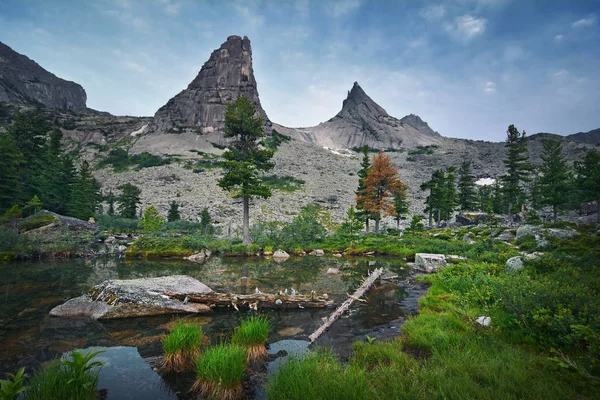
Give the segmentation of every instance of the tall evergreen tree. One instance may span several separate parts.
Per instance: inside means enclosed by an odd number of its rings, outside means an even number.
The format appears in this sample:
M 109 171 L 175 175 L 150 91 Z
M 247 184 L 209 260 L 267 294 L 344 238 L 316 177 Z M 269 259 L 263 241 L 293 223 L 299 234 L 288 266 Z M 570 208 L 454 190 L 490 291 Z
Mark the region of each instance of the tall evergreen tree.
M 371 166 L 371 160 L 369 154 L 369 147 L 365 145 L 362 148 L 363 157 L 361 163 L 361 168 L 357 174 L 359 178 L 359 182 L 357 190 L 355 193 L 358 196 L 365 188 L 364 181 Z M 369 221 L 371 216 L 370 213 L 364 210 L 364 205 L 357 203 L 356 207 L 357 213 L 359 219 L 364 222 L 366 232 L 369 232 Z
M 264 135 L 262 119 L 256 115 L 255 107 L 247 97 L 241 96 L 233 103 L 228 105 L 225 112 L 225 137 L 233 139 L 228 150 L 223 153 L 223 162 L 224 176 L 217 181 L 220 187 L 233 193 L 234 197 L 241 197 L 243 204 L 243 244 L 251 244 L 249 228 L 249 201 L 253 198 L 269 198 L 271 194 L 270 187 L 259 178 L 259 172 L 271 170 L 274 166 L 272 159 L 274 152 L 260 147 L 258 142 Z
M 343 234 L 354 235 L 358 233 L 362 227 L 362 223 L 359 218 L 358 214 L 355 210 L 353 206 L 351 205 L 347 212 L 347 214 L 338 231 Z
M 21 153 L 15 142 L 14 138 L 9 133 L 0 134 L 0 214 L 9 209 L 16 203 L 19 203 L 20 191 L 19 168 L 21 161 Z
M 395 218 L 397 225 L 397 229 L 399 229 L 399 224 L 401 219 L 405 219 L 405 214 L 409 213 L 409 203 L 408 199 L 407 188 L 405 187 L 394 194 L 394 202 Z
M 442 201 L 442 214 L 444 219 L 448 221 L 452 218 L 457 206 L 458 201 L 458 197 L 456 189 L 456 175 L 455 177 L 456 166 L 450 166 L 447 170 L 445 178 L 444 187 L 444 191 Z
M 100 200 L 100 186 L 94 177 L 87 161 L 83 161 L 74 183 L 71 197 L 68 209 L 71 216 L 81 219 L 86 220 L 93 216 L 98 207 Z
M 394 195 L 398 194 L 407 187 L 399 178 L 397 169 L 391 162 L 389 156 L 381 150 L 374 158 L 371 166 L 364 181 L 365 188 L 359 194 L 357 198 L 357 204 L 361 204 L 364 208 L 364 210 L 375 215 L 375 233 L 379 233 L 379 224 L 381 215 L 395 215 L 395 211 L 393 201 Z
M 168 211 L 168 216 L 167 218 L 168 222 L 173 222 L 181 219 L 179 211 L 179 206 L 174 199 L 170 204 L 170 207 Z
M 505 194 L 503 190 L 500 180 L 496 180 L 492 186 L 492 211 L 497 214 L 501 214 L 505 211 L 507 203 Z
M 420 186 L 420 190 L 429 190 L 429 194 L 426 199 L 425 204 L 426 206 L 424 211 L 428 214 L 428 224 L 431 229 L 434 216 L 436 213 L 436 221 L 440 222 L 444 199 L 446 177 L 444 172 L 441 168 L 433 172 L 430 180 L 422 183 Z
M 137 207 L 141 202 L 140 198 L 141 192 L 140 188 L 130 183 L 127 183 L 120 187 L 122 191 L 117 200 L 119 204 L 118 210 L 120 215 L 125 218 L 135 219 L 137 214 Z
M 531 207 L 534 211 L 540 210 L 543 205 L 540 176 L 540 172 L 539 168 L 533 168 L 531 178 L 531 182 L 529 199 Z
M 477 205 L 477 209 L 482 212 L 489 213 L 493 212 L 493 202 L 492 185 L 483 185 L 478 188 Z
M 205 208 L 201 211 L 200 216 L 200 223 L 201 229 L 204 234 L 211 234 L 215 231 L 211 223 L 211 218 L 209 212 L 207 208 Z
M 115 210 L 114 206 L 116 198 L 112 190 L 112 188 L 106 196 L 106 200 L 108 205 L 107 215 L 112 216 L 115 214 Z
M 505 144 L 507 151 L 506 157 L 503 161 L 507 173 L 501 178 L 503 191 L 506 197 L 509 222 L 512 222 L 513 211 L 513 207 L 518 200 L 523 197 L 524 193 L 522 184 L 528 180 L 528 176 L 532 168 L 528 161 L 529 159 L 527 150 L 526 135 L 525 131 L 521 132 L 513 125 L 509 125 L 507 132 L 507 138 Z
M 477 205 L 477 196 L 475 180 L 472 170 L 472 165 L 470 161 L 464 161 L 461 165 L 459 171 L 458 189 L 459 193 L 458 203 L 461 211 L 472 211 L 476 209 Z
M 562 142 L 554 140 L 547 140 L 543 142 L 543 149 L 541 157 L 543 162 L 540 168 L 541 175 L 540 179 L 540 187 L 542 203 L 553 207 L 553 221 L 557 222 L 557 215 L 559 208 L 569 202 L 572 186 L 572 175 L 569 167 L 562 153 Z
M 582 194 L 582 200 L 585 201 L 595 200 L 597 203 L 597 222 L 600 223 L 600 153 L 595 148 L 586 153 L 584 161 L 575 163 L 575 168 L 577 175 L 577 185 Z

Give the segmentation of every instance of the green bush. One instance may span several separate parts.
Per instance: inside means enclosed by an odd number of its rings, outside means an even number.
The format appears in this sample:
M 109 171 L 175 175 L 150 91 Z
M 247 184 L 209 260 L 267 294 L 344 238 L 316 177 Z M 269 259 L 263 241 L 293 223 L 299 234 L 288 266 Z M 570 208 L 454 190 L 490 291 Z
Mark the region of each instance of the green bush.
M 260 142 L 263 146 L 271 150 L 276 150 L 283 143 L 291 141 L 290 137 L 279 133 L 275 130 L 272 129 L 271 136 L 265 138 Z
M 111 216 L 103 214 L 96 214 L 94 217 L 96 222 L 99 226 L 101 230 L 110 231 L 116 233 L 130 233 L 139 231 L 138 225 L 140 220 L 134 219 L 125 218 L 118 216 Z
M 137 167 L 138 170 L 144 168 L 165 165 L 171 163 L 171 159 L 166 159 L 146 152 L 133 155 L 129 155 L 128 151 L 122 148 L 118 148 L 110 151 L 106 158 L 101 161 L 98 165 L 99 168 L 103 168 L 107 166 L 112 166 L 115 172 L 122 172 L 127 170 L 131 167 Z
M 18 224 L 19 230 L 23 231 L 27 231 L 45 226 L 58 221 L 57 218 L 50 214 L 43 214 L 37 213 L 33 215 L 22 220 Z
M 278 190 L 285 192 L 293 192 L 301 189 L 305 182 L 304 180 L 298 179 L 291 176 L 283 176 L 269 175 L 261 178 L 263 182 L 269 186 L 273 189 Z
M 22 242 L 21 238 L 16 230 L 6 227 L 0 226 L 0 252 L 10 252 L 15 250 L 20 246 Z

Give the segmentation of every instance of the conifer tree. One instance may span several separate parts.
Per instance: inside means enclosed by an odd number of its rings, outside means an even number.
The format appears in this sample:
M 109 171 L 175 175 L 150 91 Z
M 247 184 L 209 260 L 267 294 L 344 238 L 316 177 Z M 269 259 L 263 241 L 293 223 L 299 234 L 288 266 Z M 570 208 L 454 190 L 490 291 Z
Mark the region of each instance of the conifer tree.
M 108 205 L 107 215 L 112 216 L 115 214 L 115 210 L 114 206 L 116 198 L 112 190 L 112 188 L 107 195 L 106 198 Z
M 501 178 L 503 191 L 506 197 L 509 222 L 512 222 L 513 208 L 515 204 L 524 194 L 522 184 L 528 181 L 528 176 L 532 168 L 528 161 L 527 144 L 525 139 L 526 135 L 525 131 L 521 132 L 513 125 L 509 125 L 507 132 L 507 138 L 505 144 L 507 151 L 506 157 L 503 161 L 507 173 Z
M 258 142 L 264 135 L 262 119 L 256 115 L 255 107 L 247 97 L 241 96 L 233 103 L 228 105 L 225 112 L 225 124 L 224 137 L 232 139 L 228 150 L 223 153 L 223 162 L 224 176 L 218 180 L 218 185 L 225 190 L 232 192 L 233 196 L 242 198 L 243 206 L 243 243 L 247 245 L 251 243 L 249 228 L 249 201 L 253 198 L 268 198 L 272 195 L 270 188 L 259 178 L 259 173 L 273 168 L 274 164 L 271 160 L 274 154 L 272 150 L 261 148 Z
M 400 181 L 396 167 L 391 162 L 389 156 L 381 150 L 374 158 L 371 166 L 364 181 L 365 187 L 359 194 L 357 200 L 357 204 L 361 204 L 366 211 L 375 215 L 375 233 L 379 234 L 379 224 L 381 215 L 395 215 L 396 213 L 393 200 L 394 194 L 398 194 L 406 188 L 406 185 Z
M 135 219 L 137 214 L 137 207 L 141 202 L 140 198 L 141 192 L 140 188 L 130 183 L 127 183 L 120 187 L 122 191 L 117 200 L 119 204 L 118 211 L 121 216 L 125 218 Z
M 586 153 L 584 161 L 575 163 L 575 168 L 577 175 L 577 185 L 582 194 L 582 200 L 585 201 L 595 200 L 597 203 L 597 222 L 600 223 L 600 153 L 595 148 Z
M 11 223 L 11 224 L 15 230 L 17 227 L 18 220 L 22 217 L 22 212 L 20 208 L 17 204 L 15 204 L 9 209 L 5 212 L 5 216 Z
M 502 213 L 506 208 L 506 199 L 505 194 L 499 180 L 496 180 L 492 186 L 492 211 L 497 214 Z
M 562 153 L 562 142 L 554 140 L 547 140 L 543 142 L 543 149 L 541 157 L 543 162 L 540 168 L 541 175 L 540 179 L 540 187 L 542 204 L 552 206 L 553 210 L 553 221 L 557 222 L 557 215 L 559 208 L 569 202 L 572 185 L 572 177 L 569 166 Z
M 423 230 L 423 225 L 421 221 L 424 218 L 420 215 L 414 214 L 411 220 L 409 225 L 406 230 L 407 233 L 411 233 L 411 235 L 413 238 L 415 233 Z
M 19 167 L 21 162 L 21 154 L 11 134 L 0 134 L 0 212 L 3 212 L 19 201 L 20 193 Z
M 362 223 L 359 218 L 358 213 L 355 211 L 354 206 L 351 205 L 347 212 L 346 216 L 339 229 L 339 232 L 345 234 L 354 235 L 358 233 L 362 227 Z
M 209 212 L 207 208 L 205 208 L 201 211 L 200 216 L 200 223 L 201 229 L 204 234 L 212 234 L 214 229 L 211 223 L 211 218 Z
M 32 211 L 30 212 L 33 214 L 38 212 L 42 209 L 43 205 L 43 204 L 36 194 L 35 196 L 27 202 L 25 208 Z
M 472 166 L 470 161 L 464 161 L 461 165 L 459 171 L 459 179 L 458 186 L 459 194 L 458 203 L 461 211 L 471 211 L 476 209 L 477 197 L 475 178 L 472 171 Z
M 483 185 L 479 187 L 478 191 L 477 204 L 478 210 L 482 212 L 489 213 L 493 212 L 492 186 L 488 185 Z
M 179 211 L 179 205 L 177 204 L 175 200 L 174 200 L 170 203 L 170 207 L 168 212 L 168 216 L 167 218 L 168 222 L 173 222 L 181 219 Z
M 444 191 L 442 199 L 442 213 L 444 219 L 448 221 L 452 218 L 458 202 L 458 197 L 456 189 L 456 175 L 455 177 L 456 166 L 450 166 L 447 170 L 445 177 L 444 187 Z
M 68 208 L 70 216 L 81 219 L 86 220 L 93 216 L 98 207 L 100 200 L 100 186 L 94 177 L 87 161 L 83 161 L 73 185 L 70 202 Z
M 407 188 L 406 187 L 401 190 L 398 193 L 394 194 L 394 207 L 396 215 L 395 218 L 397 225 L 397 229 L 399 229 L 399 224 L 401 219 L 405 219 L 404 215 L 409 212 L 409 204 L 407 192 Z
M 154 232 L 158 230 L 163 226 L 164 220 L 160 216 L 158 211 L 155 207 L 151 205 L 145 210 L 142 218 L 138 224 L 138 227 L 142 228 L 146 233 L 150 233 Z
M 425 202 L 426 206 L 424 211 L 428 214 L 428 224 L 431 229 L 435 212 L 436 216 L 436 221 L 440 222 L 444 200 L 444 195 L 446 187 L 446 177 L 444 171 L 440 169 L 433 172 L 430 180 L 422 183 L 420 187 L 421 190 L 429 190 L 429 194 L 427 197 Z
M 364 181 L 371 166 L 371 160 L 369 154 L 369 147 L 365 145 L 362 148 L 363 157 L 361 163 L 361 168 L 357 174 L 359 178 L 359 182 L 357 190 L 355 193 L 358 196 L 365 188 Z M 356 208 L 359 219 L 365 223 L 365 228 L 366 232 L 369 232 L 369 224 L 370 214 L 364 210 L 363 205 L 357 202 Z

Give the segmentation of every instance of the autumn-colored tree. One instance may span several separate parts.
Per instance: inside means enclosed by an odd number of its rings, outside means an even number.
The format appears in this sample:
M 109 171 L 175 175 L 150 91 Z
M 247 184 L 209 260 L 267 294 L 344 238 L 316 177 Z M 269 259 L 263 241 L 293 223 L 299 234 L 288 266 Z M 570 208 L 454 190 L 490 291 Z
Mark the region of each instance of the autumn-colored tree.
M 406 185 L 399 179 L 398 173 L 395 165 L 390 161 L 390 157 L 381 150 L 373 159 L 372 165 L 369 170 L 364 180 L 364 188 L 359 193 L 357 199 L 357 204 L 361 204 L 363 210 L 367 211 L 375 215 L 375 233 L 379 233 L 379 224 L 381 215 L 387 215 L 396 216 L 396 211 L 394 205 L 394 195 L 400 195 L 406 189 Z

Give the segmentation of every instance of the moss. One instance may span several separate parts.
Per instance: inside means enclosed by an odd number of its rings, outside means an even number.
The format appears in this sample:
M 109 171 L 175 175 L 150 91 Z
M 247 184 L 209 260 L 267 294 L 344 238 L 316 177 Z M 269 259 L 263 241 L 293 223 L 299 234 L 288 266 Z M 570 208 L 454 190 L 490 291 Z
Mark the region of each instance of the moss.
M 50 214 L 42 214 L 38 213 L 31 216 L 20 221 L 18 226 L 20 231 L 22 232 L 31 230 L 46 226 L 58 221 L 58 218 Z

